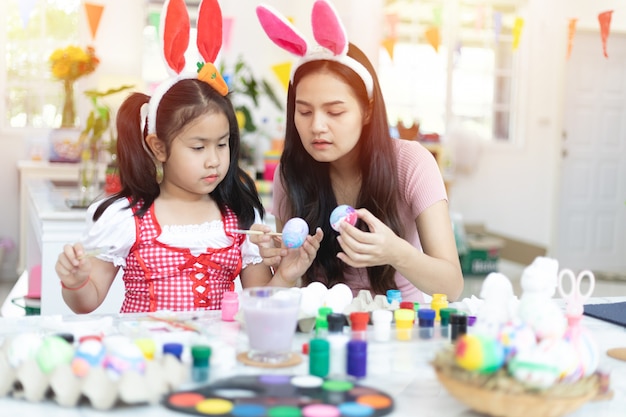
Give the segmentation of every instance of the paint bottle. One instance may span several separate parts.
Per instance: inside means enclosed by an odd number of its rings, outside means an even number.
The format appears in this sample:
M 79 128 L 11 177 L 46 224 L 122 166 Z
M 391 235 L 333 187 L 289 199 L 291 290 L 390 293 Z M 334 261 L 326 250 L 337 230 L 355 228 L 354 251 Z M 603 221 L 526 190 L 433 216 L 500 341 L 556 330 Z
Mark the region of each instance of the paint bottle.
M 402 295 L 400 290 L 394 289 L 389 289 L 391 290 L 387 290 L 386 294 L 388 302 L 391 306 L 394 301 L 397 302 L 397 306 L 399 306 L 400 302 L 402 302 Z
M 239 305 L 238 294 L 234 291 L 226 291 L 223 295 L 221 306 L 221 317 L 223 321 L 234 321 L 235 316 L 239 309 Z
M 347 344 L 349 340 L 348 336 L 343 331 L 346 320 L 344 315 L 340 313 L 332 313 L 327 316 L 328 328 L 328 340 L 330 348 L 330 356 L 329 375 L 333 377 L 340 377 L 345 376 L 346 372 L 347 354 Z
M 460 336 L 467 333 L 467 328 L 468 318 L 466 314 L 462 312 L 459 312 L 450 314 L 450 338 L 451 342 L 455 342 Z
M 414 310 L 414 303 L 410 301 L 402 301 L 399 306 L 400 309 L 406 309 L 411 311 L 412 313 L 413 311 L 413 319 L 412 324 L 415 324 L 417 316 Z
M 420 339 L 429 339 L 433 337 L 434 333 L 434 320 L 437 313 L 432 309 L 420 309 L 418 312 L 419 334 Z
M 193 382 L 206 382 L 209 377 L 209 365 L 211 354 L 211 347 L 206 345 L 195 345 L 191 347 L 192 365 L 192 369 L 191 376 Z
M 170 342 L 168 343 L 164 343 L 162 349 L 163 356 L 164 355 L 169 354 L 174 356 L 179 360 L 181 360 L 183 349 L 183 345 L 180 343 L 174 342 Z
M 400 341 L 410 341 L 412 337 L 412 330 L 414 323 L 414 318 L 415 312 L 411 309 L 405 309 L 401 308 L 394 311 L 394 315 L 396 327 L 396 339 Z
M 316 316 L 315 329 L 315 334 L 317 338 L 326 338 L 328 334 L 328 325 L 327 316 L 332 312 L 332 308 L 324 306 L 318 309 L 318 315 Z
M 330 358 L 330 345 L 327 339 L 315 338 L 310 340 L 309 345 L 309 374 L 324 378 L 329 374 Z
M 440 321 L 440 309 L 443 308 L 447 308 L 448 306 L 447 294 L 443 294 L 435 293 L 437 294 L 433 294 L 433 297 L 431 303 L 431 309 L 432 309 L 436 312 L 435 321 Z
M 367 371 L 367 342 L 362 340 L 349 340 L 347 347 L 347 371 L 348 375 L 358 378 L 365 378 Z
M 367 326 L 369 322 L 369 312 L 353 312 L 350 314 L 351 336 L 352 339 L 367 341 Z
M 134 340 L 135 345 L 138 346 L 143 355 L 146 360 L 153 360 L 155 357 L 156 349 L 156 345 L 153 339 L 147 338 L 138 338 Z
M 391 310 L 386 310 L 378 309 L 371 312 L 371 318 L 373 323 L 374 333 L 374 339 L 379 342 L 385 342 L 390 340 L 391 332 L 391 322 L 393 318 L 393 314 Z
M 450 315 L 457 312 L 457 309 L 448 307 L 440 309 L 440 319 L 441 317 L 440 326 L 440 333 L 442 338 L 449 340 L 450 338 L 449 325 Z

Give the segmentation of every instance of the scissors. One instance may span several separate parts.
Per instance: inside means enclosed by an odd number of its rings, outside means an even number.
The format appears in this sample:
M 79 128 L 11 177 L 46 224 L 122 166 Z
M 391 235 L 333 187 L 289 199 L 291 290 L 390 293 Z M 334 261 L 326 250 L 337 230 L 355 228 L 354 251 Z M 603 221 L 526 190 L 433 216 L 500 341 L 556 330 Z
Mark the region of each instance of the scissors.
M 558 290 L 562 298 L 566 299 L 568 313 L 578 314 L 582 314 L 584 302 L 590 297 L 593 292 L 595 285 L 595 276 L 590 270 L 583 270 L 576 276 L 572 270 L 564 269 L 558 274 Z M 589 278 L 589 285 L 586 292 L 582 293 L 581 290 L 582 283 L 585 277 Z M 569 281 L 569 290 L 564 289 L 564 280 Z

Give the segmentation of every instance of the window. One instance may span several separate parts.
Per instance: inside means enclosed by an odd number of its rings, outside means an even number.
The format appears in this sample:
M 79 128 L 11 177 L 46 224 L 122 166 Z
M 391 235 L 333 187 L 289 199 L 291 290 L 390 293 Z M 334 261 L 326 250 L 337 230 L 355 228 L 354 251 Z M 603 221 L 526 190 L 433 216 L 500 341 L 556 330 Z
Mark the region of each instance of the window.
M 379 74 L 392 125 L 401 122 L 405 125 L 419 123 L 421 133 L 437 133 L 442 135 L 455 123 L 470 124 L 481 136 L 494 141 L 506 142 L 512 140 L 514 117 L 511 111 L 515 98 L 515 82 L 518 71 L 519 51 L 512 48 L 514 23 L 520 12 L 522 0 L 386 0 L 386 13 L 389 21 L 396 21 L 387 27 L 387 36 L 396 38 L 392 60 L 386 48 L 381 48 L 379 63 Z M 436 27 L 441 41 L 437 52 L 424 33 Z
M 78 25 L 80 0 L 41 0 L 33 3 L 32 10 L 25 10 L 26 2 L 19 0 L 7 0 L 0 2 L 0 20 L 1 24 L 0 49 L 4 46 L 5 50 L 0 50 L 0 85 L 4 86 L 0 91 L 4 98 L 0 104 L 0 128 L 46 128 L 57 127 L 60 123 L 60 113 L 59 109 L 62 104 L 62 83 L 52 82 L 47 59 L 54 49 L 74 43 L 78 44 Z

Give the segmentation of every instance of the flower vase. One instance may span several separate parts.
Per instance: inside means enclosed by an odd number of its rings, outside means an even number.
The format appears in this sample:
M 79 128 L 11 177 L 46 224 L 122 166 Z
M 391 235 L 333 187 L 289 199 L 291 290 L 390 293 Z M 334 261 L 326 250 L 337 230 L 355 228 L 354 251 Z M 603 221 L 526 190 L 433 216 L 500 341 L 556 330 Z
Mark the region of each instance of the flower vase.
M 91 144 L 88 139 L 84 139 L 85 141 L 81 154 L 78 182 L 79 200 L 79 205 L 83 207 L 87 207 L 101 194 L 100 183 L 100 178 L 99 174 L 100 168 L 99 154 L 100 154 L 97 144 Z
M 70 80 L 63 80 L 64 94 L 61 116 L 61 127 L 51 131 L 49 135 L 50 150 L 49 159 L 50 162 L 79 162 L 81 159 L 81 146 L 79 140 L 81 130 L 77 123 L 74 90 L 74 82 Z

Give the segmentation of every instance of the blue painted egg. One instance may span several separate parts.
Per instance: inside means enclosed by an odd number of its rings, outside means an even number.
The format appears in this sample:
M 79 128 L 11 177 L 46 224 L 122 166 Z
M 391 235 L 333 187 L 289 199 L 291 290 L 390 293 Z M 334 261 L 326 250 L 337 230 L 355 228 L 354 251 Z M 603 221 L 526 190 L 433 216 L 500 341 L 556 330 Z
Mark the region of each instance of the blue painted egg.
M 301 218 L 295 217 L 286 222 L 283 228 L 282 233 L 282 239 L 284 243 L 287 248 L 298 248 L 303 245 L 306 238 L 309 233 L 309 228 L 307 222 Z

